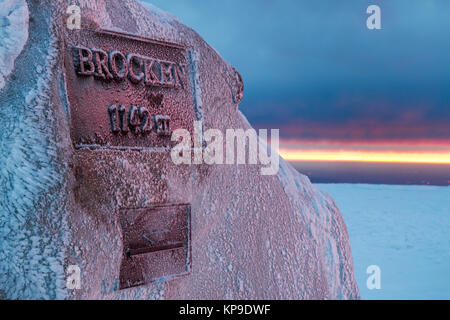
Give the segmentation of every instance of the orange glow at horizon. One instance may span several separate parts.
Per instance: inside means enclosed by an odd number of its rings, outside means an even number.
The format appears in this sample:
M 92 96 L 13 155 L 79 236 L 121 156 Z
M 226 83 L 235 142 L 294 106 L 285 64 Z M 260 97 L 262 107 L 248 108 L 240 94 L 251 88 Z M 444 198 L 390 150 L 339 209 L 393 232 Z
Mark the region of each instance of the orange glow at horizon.
M 308 141 L 282 140 L 280 144 L 279 153 L 285 160 L 295 162 L 307 161 L 314 162 L 362 162 L 395 163 L 442 164 L 450 164 L 450 143 L 437 143 L 436 141 L 420 142 L 405 142 L 397 141 L 393 142 L 379 141 L 373 141 L 364 143 L 360 141 L 356 142 L 342 141 Z
M 418 163 L 441 164 L 450 164 L 450 152 L 409 152 L 381 151 L 330 150 L 300 150 L 280 148 L 279 151 L 280 155 L 287 161 L 299 162 L 302 161 L 315 161 L 338 162 L 369 162 L 392 163 Z

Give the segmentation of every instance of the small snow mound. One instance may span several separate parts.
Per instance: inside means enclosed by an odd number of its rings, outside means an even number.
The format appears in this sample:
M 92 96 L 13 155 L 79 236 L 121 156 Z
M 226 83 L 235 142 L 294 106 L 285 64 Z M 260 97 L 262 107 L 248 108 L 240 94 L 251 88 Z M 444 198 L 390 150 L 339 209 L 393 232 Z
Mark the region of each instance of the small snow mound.
M 14 66 L 14 62 L 18 55 L 21 53 L 28 38 L 28 24 L 29 14 L 28 7 L 25 0 L 0 0 L 0 90 L 5 86 L 5 79 L 11 72 Z

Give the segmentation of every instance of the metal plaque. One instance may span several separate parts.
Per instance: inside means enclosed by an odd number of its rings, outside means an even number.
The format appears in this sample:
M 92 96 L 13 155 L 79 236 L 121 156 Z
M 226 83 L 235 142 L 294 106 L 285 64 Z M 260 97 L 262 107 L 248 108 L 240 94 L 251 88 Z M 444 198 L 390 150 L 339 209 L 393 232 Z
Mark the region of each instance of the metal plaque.
M 152 207 L 139 209 L 120 209 L 120 221 L 123 237 L 123 256 L 120 271 L 120 289 L 137 286 L 164 279 L 168 280 L 190 273 L 190 205 L 183 204 L 181 205 L 156 205 Z
M 182 46 L 111 31 L 83 29 L 71 32 L 66 40 L 66 53 L 65 58 L 66 82 L 70 111 L 72 140 L 76 148 L 85 147 L 117 147 L 121 148 L 162 147 L 170 146 L 170 136 L 173 129 L 183 128 L 191 132 L 195 118 L 193 97 L 189 73 L 187 50 Z

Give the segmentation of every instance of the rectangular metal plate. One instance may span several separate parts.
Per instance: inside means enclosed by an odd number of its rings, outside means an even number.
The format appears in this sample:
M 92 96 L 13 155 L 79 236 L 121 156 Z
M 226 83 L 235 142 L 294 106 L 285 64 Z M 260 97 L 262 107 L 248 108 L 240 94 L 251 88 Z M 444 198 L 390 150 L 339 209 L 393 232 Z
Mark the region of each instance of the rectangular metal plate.
M 137 286 L 163 279 L 168 280 L 190 273 L 190 205 L 181 204 L 179 205 L 156 205 L 152 207 L 139 209 L 120 209 L 120 223 L 123 235 L 123 256 L 120 271 L 120 289 Z
M 187 50 L 182 46 L 111 31 L 82 29 L 69 32 L 66 41 L 65 59 L 66 83 L 71 121 L 71 135 L 75 147 L 122 147 L 126 148 L 153 147 L 170 147 L 170 132 L 180 127 L 191 132 L 195 118 L 194 104 L 189 71 Z

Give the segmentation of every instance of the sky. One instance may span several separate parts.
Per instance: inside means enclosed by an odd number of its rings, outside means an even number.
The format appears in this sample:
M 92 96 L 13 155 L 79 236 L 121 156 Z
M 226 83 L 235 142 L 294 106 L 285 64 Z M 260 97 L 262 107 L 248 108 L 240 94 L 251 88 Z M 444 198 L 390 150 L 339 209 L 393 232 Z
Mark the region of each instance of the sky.
M 333 156 L 336 150 L 349 151 L 348 145 L 360 146 L 359 150 L 368 161 L 377 161 L 377 156 L 369 157 L 374 151 L 386 161 L 400 162 L 406 158 L 418 163 L 450 163 L 450 42 L 448 38 L 450 27 L 450 0 L 353 0 L 337 1 L 283 0 L 279 1 L 257 0 L 150 0 L 154 5 L 176 16 L 196 31 L 242 74 L 245 88 L 240 108 L 255 128 L 279 128 L 283 143 L 282 154 L 294 161 L 300 150 L 305 154 L 303 145 L 312 143 L 320 149 L 328 149 Z M 381 30 L 369 30 L 366 25 L 368 5 L 378 5 L 381 10 Z M 340 160 L 358 161 L 362 156 L 354 153 Z M 324 157 L 316 152 L 303 159 L 317 158 Z M 413 149 L 404 150 L 405 144 Z

